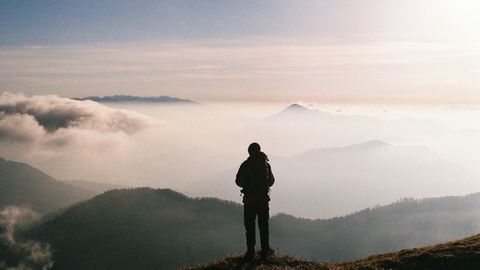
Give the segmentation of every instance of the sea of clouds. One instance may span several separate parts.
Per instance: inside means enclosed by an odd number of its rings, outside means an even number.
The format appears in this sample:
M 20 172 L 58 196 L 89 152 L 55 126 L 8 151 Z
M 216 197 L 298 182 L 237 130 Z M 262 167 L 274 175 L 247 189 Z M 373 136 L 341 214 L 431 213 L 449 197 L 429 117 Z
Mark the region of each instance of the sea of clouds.
M 27 96 L 23 94 L 15 94 L 4 92 L 0 97 L 0 143 L 6 147 L 13 145 L 21 147 L 22 151 L 14 151 L 18 154 L 49 155 L 61 154 L 66 148 L 75 147 L 79 150 L 90 152 L 96 152 L 103 151 L 107 148 L 121 148 L 127 144 L 129 136 L 158 124 L 154 119 L 134 112 L 111 108 L 92 101 L 79 101 L 52 95 Z

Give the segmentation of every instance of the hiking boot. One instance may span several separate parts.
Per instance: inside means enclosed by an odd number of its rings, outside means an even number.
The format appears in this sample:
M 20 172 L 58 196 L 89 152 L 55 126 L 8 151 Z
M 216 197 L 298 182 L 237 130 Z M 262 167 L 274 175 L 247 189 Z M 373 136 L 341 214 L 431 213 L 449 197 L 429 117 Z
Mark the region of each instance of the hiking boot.
M 269 247 L 268 249 L 264 250 L 261 251 L 261 257 L 262 259 L 266 259 L 270 256 L 275 254 L 275 250 L 273 250 L 273 249 Z
M 248 251 L 242 256 L 242 260 L 247 261 L 252 261 L 254 258 L 254 252 L 252 251 Z

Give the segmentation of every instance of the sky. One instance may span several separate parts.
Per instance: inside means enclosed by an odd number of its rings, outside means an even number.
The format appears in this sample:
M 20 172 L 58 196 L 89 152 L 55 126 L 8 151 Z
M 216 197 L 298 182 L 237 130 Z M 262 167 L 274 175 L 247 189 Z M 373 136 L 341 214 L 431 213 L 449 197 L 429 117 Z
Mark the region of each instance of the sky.
M 100 1 L 0 0 L 0 92 L 20 92 L 28 94 L 54 94 L 66 97 L 121 94 L 142 95 L 170 95 L 202 101 L 277 101 L 286 102 L 299 100 L 324 103 L 475 104 L 479 103 L 480 67 L 480 3 L 472 0 L 450 1 L 443 0 L 399 1 L 386 0 L 264 1 L 163 1 L 143 0 L 139 1 L 111 0 Z

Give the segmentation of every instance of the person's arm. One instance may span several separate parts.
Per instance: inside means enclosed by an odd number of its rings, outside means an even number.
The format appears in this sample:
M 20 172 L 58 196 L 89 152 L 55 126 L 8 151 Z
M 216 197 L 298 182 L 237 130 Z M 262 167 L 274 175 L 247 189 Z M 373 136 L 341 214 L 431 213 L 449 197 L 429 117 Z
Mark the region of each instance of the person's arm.
M 275 181 L 274 175 L 273 175 L 271 167 L 269 163 L 267 163 L 268 173 L 269 173 L 268 182 L 269 187 L 273 186 L 273 185 Z
M 246 173 L 245 168 L 245 163 L 246 162 L 242 163 L 236 175 L 236 177 L 235 181 L 236 185 L 243 188 L 245 184 Z

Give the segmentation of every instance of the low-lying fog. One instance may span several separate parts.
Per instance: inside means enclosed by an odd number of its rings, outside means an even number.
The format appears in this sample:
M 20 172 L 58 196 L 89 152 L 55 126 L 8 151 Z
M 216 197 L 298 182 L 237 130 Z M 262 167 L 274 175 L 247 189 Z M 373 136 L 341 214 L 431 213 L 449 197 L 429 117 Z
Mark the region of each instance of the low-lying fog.
M 212 196 L 241 202 L 240 192 L 233 182 L 238 165 L 247 157 L 246 147 L 253 141 L 259 142 L 269 157 L 277 181 L 271 192 L 271 212 L 283 212 L 311 218 L 324 218 L 347 214 L 363 208 L 392 202 L 405 197 L 426 197 L 465 194 L 480 191 L 480 169 L 476 163 L 480 157 L 480 107 L 468 106 L 406 106 L 392 105 L 304 104 L 287 108 L 291 104 L 283 103 L 206 103 L 193 105 L 137 104 L 100 104 L 89 101 L 75 101 L 54 96 L 27 96 L 5 93 L 0 98 L 0 156 L 29 163 L 62 180 L 80 179 L 134 186 L 168 187 L 194 196 Z

